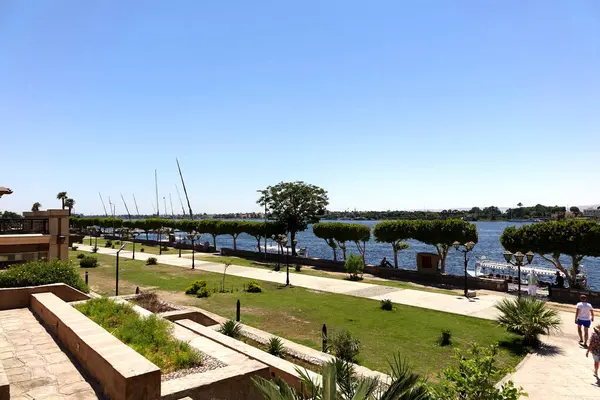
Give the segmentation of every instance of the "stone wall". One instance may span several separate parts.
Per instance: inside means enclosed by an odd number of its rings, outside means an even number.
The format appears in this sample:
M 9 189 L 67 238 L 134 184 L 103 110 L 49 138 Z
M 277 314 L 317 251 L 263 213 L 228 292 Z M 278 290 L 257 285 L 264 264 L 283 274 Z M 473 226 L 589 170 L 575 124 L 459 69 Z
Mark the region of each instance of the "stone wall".
M 86 294 L 63 283 L 28 287 L 8 288 L 0 288 L 0 310 L 30 307 L 31 294 L 50 292 L 66 302 L 87 300 L 91 297 Z
M 366 265 L 363 272 L 384 278 L 427 284 L 449 285 L 460 288 L 464 287 L 464 276 L 451 275 L 447 274 L 426 274 L 413 270 L 398 268 L 385 268 L 373 265 Z M 288 261 L 291 265 L 296 264 L 311 266 L 321 269 L 340 272 L 345 270 L 343 261 L 337 261 L 315 258 L 295 257 L 289 256 Z M 468 276 L 468 284 L 470 289 L 481 289 L 508 292 L 508 283 L 501 279 L 475 278 Z M 265 253 L 242 250 L 235 250 L 227 248 L 221 248 L 221 254 L 225 256 L 235 256 L 257 261 L 265 261 Z M 282 263 L 286 263 L 286 255 L 278 257 L 278 254 L 267 253 L 267 261 L 275 262 L 279 259 Z
M 587 301 L 595 307 L 600 308 L 600 292 L 587 291 L 581 290 L 562 288 L 549 287 L 549 296 L 552 301 L 575 304 L 580 301 L 580 295 L 587 295 Z

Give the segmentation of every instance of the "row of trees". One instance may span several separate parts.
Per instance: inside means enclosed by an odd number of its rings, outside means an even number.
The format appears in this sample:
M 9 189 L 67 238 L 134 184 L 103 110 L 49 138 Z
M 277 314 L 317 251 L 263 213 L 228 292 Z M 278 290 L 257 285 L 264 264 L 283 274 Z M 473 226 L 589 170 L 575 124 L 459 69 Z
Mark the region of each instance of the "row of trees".
M 600 257 L 600 224 L 592 221 L 572 220 L 554 221 L 522 226 L 518 228 L 513 226 L 506 228 L 500 238 L 500 242 L 505 249 L 513 253 L 519 251 L 523 253 L 531 251 L 537 254 L 542 258 L 549 262 L 566 275 L 571 287 L 576 287 L 576 277 L 580 270 L 581 262 L 584 256 L 595 257 Z M 561 256 L 570 257 L 572 266 L 569 272 L 561 262 Z
M 409 247 L 405 240 L 412 239 L 434 246 L 440 257 L 441 263 L 441 271 L 445 273 L 445 263 L 450 248 L 456 240 L 461 243 L 478 241 L 476 226 L 463 220 L 399 220 L 397 221 L 385 221 L 377 224 L 372 231 L 377 242 L 391 244 L 394 255 L 394 266 L 398 268 L 398 252 Z M 341 249 L 345 261 L 346 258 L 346 242 L 354 242 L 364 261 L 366 243 L 371 237 L 371 231 L 368 226 L 354 223 L 330 222 L 328 223 L 318 223 L 313 226 L 313 233 L 318 237 L 324 240 L 333 250 L 334 260 L 337 260 L 337 248 Z

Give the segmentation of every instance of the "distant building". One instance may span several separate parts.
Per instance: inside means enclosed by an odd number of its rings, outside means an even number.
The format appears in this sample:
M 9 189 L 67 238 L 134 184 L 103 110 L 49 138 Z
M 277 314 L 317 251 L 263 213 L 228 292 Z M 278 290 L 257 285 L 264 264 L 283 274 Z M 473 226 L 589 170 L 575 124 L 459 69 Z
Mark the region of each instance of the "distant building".
M 593 218 L 600 218 L 600 209 L 588 208 L 590 209 L 587 209 L 583 210 L 583 215 L 584 217 Z

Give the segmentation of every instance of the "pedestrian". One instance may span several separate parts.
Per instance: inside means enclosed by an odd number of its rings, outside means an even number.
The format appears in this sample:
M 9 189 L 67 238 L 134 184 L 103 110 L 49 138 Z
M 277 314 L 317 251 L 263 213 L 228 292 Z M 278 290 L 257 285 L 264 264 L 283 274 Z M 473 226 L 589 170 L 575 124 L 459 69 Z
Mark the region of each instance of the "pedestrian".
M 536 296 L 537 290 L 538 281 L 538 277 L 535 271 L 535 270 L 532 269 L 530 273 L 529 273 L 527 277 L 528 287 L 528 294 L 531 296 Z
M 589 357 L 589 353 L 591 352 L 593 357 L 594 363 L 594 376 L 598 377 L 598 370 L 600 362 L 600 325 L 596 325 L 590 339 L 589 347 L 586 353 L 586 357 Z
M 564 286 L 564 278 L 558 270 L 556 273 L 556 280 L 555 287 L 558 288 L 563 288 Z
M 591 324 L 594 320 L 594 312 L 593 308 L 591 304 L 587 302 L 587 295 L 581 295 L 580 298 L 581 301 L 576 305 L 576 309 L 575 322 L 578 327 L 578 332 L 580 340 L 579 342 L 583 347 L 587 347 L 588 335 L 588 331 Z M 584 331 L 584 335 L 582 337 L 582 326 Z

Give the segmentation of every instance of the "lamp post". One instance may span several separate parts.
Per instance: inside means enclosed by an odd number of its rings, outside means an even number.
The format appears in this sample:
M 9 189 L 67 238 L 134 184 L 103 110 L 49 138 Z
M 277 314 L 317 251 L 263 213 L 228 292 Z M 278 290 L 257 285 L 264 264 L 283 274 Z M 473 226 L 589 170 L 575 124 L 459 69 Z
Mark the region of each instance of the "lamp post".
M 256 191 L 262 194 L 263 194 L 265 202 L 264 207 L 264 254 L 265 262 L 267 262 L 267 234 L 268 236 L 267 229 L 267 191 L 265 190 L 258 190 Z
M 453 245 L 456 250 L 463 252 L 464 256 L 464 296 L 468 299 L 468 272 L 467 274 L 468 267 L 468 263 L 470 258 L 467 254 L 472 251 L 475 245 L 472 241 L 462 244 L 456 240 Z
M 178 257 L 181 258 L 182 243 L 182 239 L 180 236 L 178 239 L 177 237 L 178 251 Z
M 521 298 L 521 267 L 523 264 L 524 258 L 526 256 L 527 264 L 531 264 L 533 260 L 535 254 L 533 252 L 529 251 L 525 254 L 519 251 L 513 254 L 509 251 L 505 251 L 504 254 L 505 259 L 509 264 L 514 265 L 518 267 L 518 297 Z M 515 261 L 512 261 L 513 255 Z
M 119 282 L 119 253 L 125 248 L 126 244 L 125 242 L 116 253 L 116 276 L 115 291 L 115 295 L 118 296 Z
M 282 252 L 284 246 L 286 250 L 286 286 L 289 286 L 289 261 L 288 263 L 289 255 L 289 246 L 287 245 L 288 241 L 287 237 L 285 236 L 284 236 L 280 238 L 280 240 L 282 247 Z
M 195 268 L 195 243 L 194 245 L 195 239 L 199 239 L 201 235 L 197 232 L 193 231 L 188 235 L 190 237 L 192 246 L 192 270 L 196 269 Z
M 133 254 L 132 255 L 132 260 L 135 260 L 135 241 L 134 241 L 136 237 L 136 232 L 137 231 L 133 230 L 131 235 L 130 240 L 131 241 Z
M 161 240 L 163 228 L 161 228 L 163 227 L 159 228 L 157 232 L 158 232 L 158 241 L 159 251 L 159 255 L 162 255 L 162 247 Z

